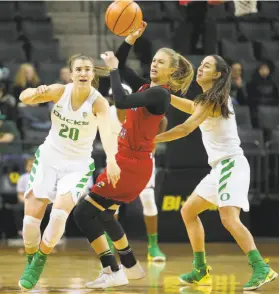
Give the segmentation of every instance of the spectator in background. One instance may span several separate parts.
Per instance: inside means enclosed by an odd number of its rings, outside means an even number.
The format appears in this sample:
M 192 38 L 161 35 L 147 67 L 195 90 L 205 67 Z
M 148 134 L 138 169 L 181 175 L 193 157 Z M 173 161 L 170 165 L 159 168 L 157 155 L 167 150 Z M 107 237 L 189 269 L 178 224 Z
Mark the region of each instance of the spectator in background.
M 236 105 L 246 105 L 248 104 L 247 97 L 246 85 L 243 79 L 243 68 L 242 64 L 238 62 L 234 62 L 231 66 L 232 70 L 231 83 L 231 88 L 230 95 L 232 99 L 232 102 Z
M 18 101 L 19 96 L 22 91 L 30 87 L 35 88 L 39 86 L 40 84 L 40 80 L 34 66 L 28 63 L 25 63 L 20 66 L 18 71 L 17 72 L 15 77 L 14 88 L 14 95 Z
M 15 123 L 12 121 L 7 121 L 6 119 L 6 115 L 5 115 L 0 112 L 0 153 L 9 153 L 7 152 L 11 149 L 9 145 L 3 143 L 11 143 L 11 142 L 19 140 L 20 138 L 19 132 L 17 128 Z
M 24 194 L 27 189 L 28 185 L 29 178 L 33 163 L 35 158 L 34 157 L 30 157 L 26 159 L 25 165 L 25 169 L 26 173 L 22 174 L 19 179 L 17 183 L 17 195 L 18 203 L 13 206 L 14 218 L 17 231 L 17 237 L 22 236 L 22 231 L 24 212 Z
M 60 74 L 59 79 L 57 83 L 59 84 L 63 84 L 64 85 L 69 83 L 73 83 L 72 82 L 70 74 L 70 70 L 69 67 L 65 66 L 60 69 Z
M 16 99 L 12 95 L 8 93 L 8 88 L 6 83 L 0 82 L 0 112 L 5 115 L 7 120 L 11 120 L 15 122 L 17 121 L 17 116 Z
M 272 78 L 271 69 L 268 63 L 262 62 L 258 67 L 251 81 L 248 85 L 248 101 L 252 115 L 252 122 L 254 127 L 258 127 L 257 116 L 257 110 L 258 106 L 263 106 L 267 105 L 268 106 L 279 105 L 279 101 L 277 85 L 275 83 Z

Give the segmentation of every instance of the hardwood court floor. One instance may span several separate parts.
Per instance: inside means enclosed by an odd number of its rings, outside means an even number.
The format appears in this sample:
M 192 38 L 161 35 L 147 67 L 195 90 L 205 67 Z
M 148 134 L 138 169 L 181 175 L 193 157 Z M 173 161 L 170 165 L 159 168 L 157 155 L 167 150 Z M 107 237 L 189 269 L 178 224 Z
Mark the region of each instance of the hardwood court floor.
M 132 246 L 136 254 L 147 274 L 144 279 L 130 282 L 127 286 L 115 288 L 107 290 L 89 290 L 84 287 L 85 282 L 91 281 L 98 275 L 99 269 L 99 263 L 94 253 L 84 240 L 68 240 L 65 245 L 59 246 L 56 253 L 52 254 L 49 258 L 47 264 L 40 280 L 36 288 L 30 293 L 66 293 L 73 294 L 96 293 L 133 294 L 139 293 L 148 294 L 174 293 L 193 294 L 221 294 L 250 293 L 242 291 L 242 285 L 250 279 L 251 271 L 247 263 L 246 257 L 242 254 L 237 245 L 230 243 L 220 244 L 214 243 L 207 245 L 208 261 L 212 268 L 213 284 L 212 288 L 208 287 L 186 287 L 178 282 L 178 275 L 190 270 L 192 266 L 192 254 L 189 244 L 162 244 L 161 248 L 167 254 L 168 260 L 165 264 L 146 263 L 146 243 L 142 242 L 132 242 Z M 19 253 L 19 248 L 9 248 L 3 245 L 0 249 L 0 293 L 21 293 L 18 289 L 17 282 L 23 270 L 25 260 L 23 255 Z M 278 243 L 274 242 L 258 243 L 258 247 L 265 257 L 269 257 L 272 268 L 277 271 L 279 262 L 278 255 Z M 279 293 L 278 280 L 265 285 L 258 291 L 250 292 L 253 293 L 261 293 L 274 294 Z

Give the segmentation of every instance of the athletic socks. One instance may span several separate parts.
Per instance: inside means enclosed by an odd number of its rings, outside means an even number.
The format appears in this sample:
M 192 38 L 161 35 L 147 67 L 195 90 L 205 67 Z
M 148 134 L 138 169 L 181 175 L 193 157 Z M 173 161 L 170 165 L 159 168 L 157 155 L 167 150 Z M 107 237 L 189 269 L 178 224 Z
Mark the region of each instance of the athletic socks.
M 148 246 L 151 247 L 157 247 L 158 245 L 158 234 L 148 234 Z
M 99 255 L 100 260 L 103 268 L 110 266 L 112 271 L 115 272 L 117 272 L 119 269 L 119 267 L 115 258 L 111 251 L 112 250 L 108 250 L 100 254 Z
M 137 262 L 130 246 L 128 245 L 126 248 L 118 250 L 117 251 L 119 255 L 121 263 L 122 264 L 127 268 L 130 268 L 134 266 Z
M 206 260 L 205 253 L 204 251 L 202 252 L 196 252 L 192 253 L 194 254 L 194 264 L 195 268 L 207 267 L 206 266 Z
M 253 250 L 249 251 L 247 255 L 250 266 L 251 265 L 255 264 L 256 265 L 265 266 L 267 265 L 264 261 L 261 255 L 258 250 Z

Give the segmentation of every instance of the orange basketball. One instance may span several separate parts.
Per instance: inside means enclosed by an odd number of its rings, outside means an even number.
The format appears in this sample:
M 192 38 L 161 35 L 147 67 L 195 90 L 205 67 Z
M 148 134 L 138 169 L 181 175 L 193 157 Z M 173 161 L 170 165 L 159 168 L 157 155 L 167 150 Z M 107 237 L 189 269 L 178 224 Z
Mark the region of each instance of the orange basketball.
M 110 31 L 119 36 L 125 36 L 129 35 L 131 31 L 140 27 L 141 23 L 142 23 L 143 17 L 141 9 L 135 1 L 129 0 L 131 1 L 116 1 L 111 3 L 106 12 L 105 17 L 105 21 L 107 26 Z

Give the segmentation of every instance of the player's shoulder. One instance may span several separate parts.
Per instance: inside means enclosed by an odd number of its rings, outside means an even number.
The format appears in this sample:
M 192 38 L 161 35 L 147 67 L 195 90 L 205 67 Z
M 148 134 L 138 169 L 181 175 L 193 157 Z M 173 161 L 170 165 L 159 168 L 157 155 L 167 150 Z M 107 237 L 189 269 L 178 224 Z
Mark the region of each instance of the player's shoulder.
M 91 86 L 92 91 L 92 95 L 97 98 L 97 97 L 101 96 L 102 98 L 103 96 L 95 87 Z
M 164 99 L 169 99 L 170 101 L 171 97 L 171 94 L 169 90 L 169 89 L 166 88 L 161 86 L 155 86 L 150 88 L 146 91 L 150 91 L 148 92 L 153 95 L 157 95 L 157 98 Z
M 98 112 L 104 111 L 105 109 L 109 109 L 109 103 L 107 99 L 105 98 L 98 92 L 99 93 L 96 97 L 95 95 L 94 103 L 92 105 L 92 109 L 94 114 L 96 114 Z

